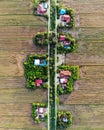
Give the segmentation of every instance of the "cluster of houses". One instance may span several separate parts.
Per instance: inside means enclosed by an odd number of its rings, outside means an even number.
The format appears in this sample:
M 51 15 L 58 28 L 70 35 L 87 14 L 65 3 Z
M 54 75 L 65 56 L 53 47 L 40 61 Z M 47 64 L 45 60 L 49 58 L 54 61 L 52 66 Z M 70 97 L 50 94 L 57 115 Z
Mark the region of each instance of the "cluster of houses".
M 61 70 L 59 74 L 58 75 L 58 84 L 60 84 L 63 90 L 67 88 L 67 84 L 69 79 L 72 75 L 71 71 L 67 70 Z M 67 10 L 65 9 L 60 9 L 60 13 L 59 11 L 60 16 L 59 20 L 59 24 L 63 26 L 69 26 L 69 25 L 71 21 L 71 17 L 68 13 L 67 15 Z M 46 2 L 41 2 L 43 3 L 39 3 L 37 7 L 36 13 L 40 15 L 45 15 L 48 11 L 48 3 Z M 71 42 L 68 38 L 67 40 L 66 36 L 63 34 L 59 36 L 59 41 L 62 46 L 66 49 L 71 48 Z M 40 119 L 41 117 L 41 119 L 44 118 L 47 113 L 47 108 L 41 107 L 37 107 L 36 112 L 37 113 L 37 117 L 35 117 Z M 34 66 L 40 66 L 45 67 L 47 65 L 47 61 L 44 59 L 34 59 Z M 43 83 L 44 85 L 44 81 L 41 79 L 35 79 L 35 81 L 36 87 L 40 87 Z M 69 120 L 70 119 L 66 116 L 62 116 L 60 117 L 62 121 L 62 122 L 67 123 Z
M 37 117 L 35 118 L 42 119 L 43 119 L 47 113 L 47 108 L 41 107 L 37 107 L 36 112 L 37 113 Z
M 42 58 L 38 59 L 34 59 L 34 66 L 40 66 L 45 67 L 47 65 L 47 61 L 44 59 L 40 59 Z M 35 79 L 35 83 L 36 87 L 39 87 L 44 84 L 44 83 L 43 79 Z
M 43 15 L 47 13 L 48 5 L 47 3 L 40 3 L 37 8 L 37 12 L 36 10 L 37 14 L 42 15 Z
M 58 76 L 59 80 L 59 84 L 61 85 L 62 89 L 66 89 L 68 81 L 68 80 L 71 76 L 71 71 L 67 70 L 64 70 L 60 71 L 60 72 Z
M 69 46 L 71 45 L 71 41 L 68 39 L 67 39 L 65 35 L 60 35 L 59 37 L 59 41 L 61 45 L 62 46 L 66 49 L 72 48 Z
M 37 107 L 36 111 L 37 115 L 37 117 L 35 118 L 39 119 L 43 119 L 47 113 L 47 108 L 41 107 Z M 34 59 L 34 66 L 42 66 L 43 67 L 47 65 L 47 61 L 45 59 L 39 58 L 41 59 Z M 43 83 L 44 85 L 44 81 L 41 79 L 35 79 L 35 80 L 36 87 L 40 87 Z
M 61 9 L 59 13 L 60 13 L 60 23 L 62 26 L 66 26 L 70 23 L 71 19 L 71 17 L 68 13 L 67 15 L 67 10 L 65 9 Z M 38 4 L 37 8 L 36 13 L 40 15 L 45 15 L 48 11 L 48 3 L 47 2 L 43 2 L 39 4 Z
M 60 12 L 60 24 L 63 26 L 67 26 L 71 21 L 71 16 L 68 14 L 67 13 L 66 9 L 61 9 Z

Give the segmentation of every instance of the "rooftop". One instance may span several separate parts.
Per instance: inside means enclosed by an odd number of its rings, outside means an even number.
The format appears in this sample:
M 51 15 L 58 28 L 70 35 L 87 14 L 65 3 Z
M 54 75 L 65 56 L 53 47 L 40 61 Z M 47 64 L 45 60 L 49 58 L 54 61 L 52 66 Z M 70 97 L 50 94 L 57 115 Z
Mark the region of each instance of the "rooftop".
M 71 72 L 67 70 L 62 70 L 60 73 L 60 77 L 67 76 L 71 76 Z

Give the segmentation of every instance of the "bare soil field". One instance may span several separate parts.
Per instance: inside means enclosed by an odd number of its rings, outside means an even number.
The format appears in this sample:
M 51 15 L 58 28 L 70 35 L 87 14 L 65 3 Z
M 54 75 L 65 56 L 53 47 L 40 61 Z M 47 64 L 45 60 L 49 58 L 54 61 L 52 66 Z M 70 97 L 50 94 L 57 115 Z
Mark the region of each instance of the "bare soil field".
M 38 32 L 42 32 L 47 31 L 47 22 L 42 18 L 33 16 L 33 4 L 32 0 L 1 0 L 0 3 L 0 130 L 46 130 L 46 124 L 43 123 L 41 124 L 36 125 L 31 117 L 31 104 L 34 102 L 46 102 L 47 100 L 47 91 L 39 90 L 39 89 L 35 91 L 27 90 L 25 87 L 26 83 L 25 79 L 24 74 L 23 62 L 25 61 L 27 56 L 34 53 L 42 53 L 40 54 L 46 53 L 47 49 L 48 48 L 45 49 L 37 47 L 33 44 L 33 38 L 37 33 Z
M 75 9 L 75 28 L 71 31 L 75 31 L 72 33 L 77 39 L 79 46 L 78 50 L 66 56 L 66 64 L 69 65 L 80 65 L 79 80 L 75 82 L 74 88 L 74 92 L 69 95 L 60 96 L 60 102 L 61 104 L 59 108 L 62 110 L 70 110 L 73 114 L 73 120 L 74 120 L 72 125 L 71 128 L 66 129 L 69 130 L 103 130 L 104 128 L 104 76 L 104 12 L 104 1 L 102 0 L 73 0 L 67 1 L 69 0 L 63 0 L 62 3 L 66 6 L 71 7 Z

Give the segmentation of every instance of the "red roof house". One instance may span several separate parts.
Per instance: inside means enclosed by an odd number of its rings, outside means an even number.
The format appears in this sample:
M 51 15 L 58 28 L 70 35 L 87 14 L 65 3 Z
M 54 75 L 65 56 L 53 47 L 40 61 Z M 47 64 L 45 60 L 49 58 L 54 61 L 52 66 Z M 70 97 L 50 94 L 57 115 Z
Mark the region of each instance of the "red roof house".
M 66 36 L 64 35 L 60 35 L 59 40 L 61 41 L 65 41 Z
M 70 77 L 71 76 L 71 72 L 67 70 L 64 70 L 60 72 L 60 77 L 65 77 L 66 76 Z
M 67 22 L 65 23 L 70 23 L 71 19 L 70 15 L 62 15 L 61 20 Z
M 40 86 L 43 82 L 43 80 L 39 79 L 38 78 L 35 82 L 36 86 L 39 87 L 40 87 Z
M 48 9 L 45 9 L 43 4 L 39 4 L 37 8 L 37 14 L 45 14 L 47 10 Z

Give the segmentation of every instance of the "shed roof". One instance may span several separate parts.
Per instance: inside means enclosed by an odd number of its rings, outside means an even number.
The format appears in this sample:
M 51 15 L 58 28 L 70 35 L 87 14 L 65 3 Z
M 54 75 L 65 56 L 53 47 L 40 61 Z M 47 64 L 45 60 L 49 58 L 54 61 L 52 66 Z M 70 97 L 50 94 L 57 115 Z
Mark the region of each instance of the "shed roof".
M 65 9 L 61 9 L 60 11 L 60 15 L 62 15 L 66 14 L 66 10 Z
M 34 59 L 34 65 L 40 65 L 40 59 Z
M 45 109 L 46 108 L 38 108 L 38 113 L 43 114 Z

